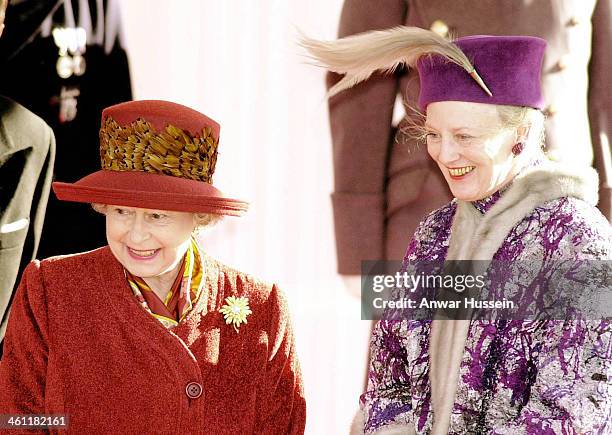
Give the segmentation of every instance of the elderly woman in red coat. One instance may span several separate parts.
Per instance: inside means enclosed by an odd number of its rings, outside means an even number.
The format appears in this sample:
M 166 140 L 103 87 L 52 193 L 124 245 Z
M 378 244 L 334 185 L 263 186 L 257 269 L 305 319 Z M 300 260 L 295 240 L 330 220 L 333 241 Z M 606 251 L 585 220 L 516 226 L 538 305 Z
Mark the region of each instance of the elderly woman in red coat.
M 0 414 L 6 414 L 1 427 L 29 429 L 36 423 L 47 424 L 46 430 L 61 430 L 64 423 L 70 433 L 302 434 L 305 426 L 305 404 L 301 377 L 286 301 L 276 285 L 270 285 L 221 264 L 206 255 L 193 237 L 194 231 L 224 215 L 239 215 L 246 210 L 246 203 L 224 197 L 211 183 L 217 155 L 219 125 L 204 115 L 186 107 L 164 101 L 136 101 L 113 106 L 103 111 L 100 138 L 101 170 L 73 183 L 53 183 L 59 199 L 92 203 L 97 211 L 105 214 L 108 246 L 89 252 L 32 262 L 26 269 L 16 295 L 7 332 L 3 359 L 0 363 Z

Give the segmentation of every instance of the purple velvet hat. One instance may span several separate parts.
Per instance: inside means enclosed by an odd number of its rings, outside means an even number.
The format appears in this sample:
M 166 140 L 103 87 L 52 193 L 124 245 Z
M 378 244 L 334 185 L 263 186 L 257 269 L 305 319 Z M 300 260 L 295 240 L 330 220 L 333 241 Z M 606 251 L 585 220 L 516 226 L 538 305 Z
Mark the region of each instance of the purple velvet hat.
M 462 101 L 502 105 L 525 106 L 540 109 L 544 107 L 540 76 L 546 41 L 540 38 L 524 36 L 489 36 L 480 35 L 460 38 L 454 42 L 467 56 L 493 96 L 488 95 L 478 83 L 461 67 L 438 55 L 420 57 L 417 66 L 421 85 L 419 105 L 424 111 L 429 103 L 441 101 Z

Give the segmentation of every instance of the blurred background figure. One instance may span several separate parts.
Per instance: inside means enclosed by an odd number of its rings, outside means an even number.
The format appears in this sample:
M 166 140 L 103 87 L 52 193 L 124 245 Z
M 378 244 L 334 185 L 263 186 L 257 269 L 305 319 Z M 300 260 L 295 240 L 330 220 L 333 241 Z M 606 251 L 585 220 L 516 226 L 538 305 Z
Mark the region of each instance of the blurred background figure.
M 53 132 L 45 122 L 20 105 L 0 95 L 0 358 L 3 350 L 3 340 L 13 295 L 13 291 L 21 272 L 29 262 L 35 258 L 40 239 L 50 187 L 55 151 L 55 144 Z M 0 0 L 0 37 L 3 32 L 7 0 Z
M 544 0 L 480 1 L 460 0 L 433 2 L 422 0 L 345 0 L 339 26 L 340 37 L 375 29 L 384 29 L 399 25 L 417 26 L 455 37 L 480 34 L 531 35 L 546 39 L 548 44 L 543 67 L 543 88 L 546 101 L 546 145 L 550 158 L 575 165 L 593 166 L 598 170 L 600 179 L 600 211 L 611 220 L 612 168 L 609 137 L 612 132 L 612 93 L 609 76 L 612 65 L 609 48 L 612 44 L 612 1 Z M 425 146 L 419 146 L 402 131 L 405 104 L 415 108 L 420 82 L 413 71 L 403 69 L 394 74 L 372 76 L 370 80 L 331 99 L 329 105 L 334 157 L 334 191 L 332 195 L 339 274 L 345 275 L 348 287 L 358 287 L 358 280 L 349 276 L 360 274 L 360 261 L 371 259 L 401 260 L 417 225 L 425 215 L 449 201 L 452 196 L 436 166 L 428 160 Z M 338 75 L 328 74 L 328 87 L 340 80 Z
M 0 43 L 0 68 L 1 72 L 0 93 L 8 96 L 28 108 L 42 118 L 53 128 L 57 141 L 57 154 L 54 172 L 55 179 L 74 181 L 97 169 L 97 149 L 83 145 L 98 141 L 99 115 L 103 108 L 132 98 L 128 60 L 121 41 L 120 3 L 116 0 L 11 0 L 6 16 L 7 29 Z M 51 196 L 38 252 L 38 258 L 89 250 L 106 243 L 102 219 L 86 205 L 62 202 Z M 69 228 L 70 237 L 58 229 Z

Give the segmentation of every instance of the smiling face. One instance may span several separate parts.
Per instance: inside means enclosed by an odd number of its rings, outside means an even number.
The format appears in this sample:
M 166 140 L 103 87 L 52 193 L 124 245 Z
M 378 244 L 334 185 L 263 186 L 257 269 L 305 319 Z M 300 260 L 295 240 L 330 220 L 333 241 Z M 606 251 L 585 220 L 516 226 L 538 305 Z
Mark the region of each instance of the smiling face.
M 106 216 L 106 233 L 110 249 L 119 262 L 132 274 L 143 278 L 155 290 L 165 291 L 169 290 L 178 272 L 183 257 L 189 246 L 191 235 L 196 225 L 194 214 L 182 212 L 164 211 L 110 205 L 103 208 Z
M 511 150 L 514 144 L 519 140 L 517 130 L 503 128 L 495 105 L 455 101 L 434 102 L 427 106 L 427 116 L 425 125 L 427 132 L 427 148 L 430 155 L 438 165 L 455 197 L 467 201 L 475 201 L 489 196 L 509 182 L 517 174 L 517 166 Z

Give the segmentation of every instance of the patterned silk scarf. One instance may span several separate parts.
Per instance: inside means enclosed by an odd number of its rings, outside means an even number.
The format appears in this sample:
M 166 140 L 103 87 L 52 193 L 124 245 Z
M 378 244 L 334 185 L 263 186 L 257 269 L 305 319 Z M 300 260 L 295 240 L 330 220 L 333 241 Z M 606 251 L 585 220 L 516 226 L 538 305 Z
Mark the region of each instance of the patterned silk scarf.
M 182 321 L 191 310 L 198 299 L 204 284 L 202 259 L 196 242 L 192 237 L 190 245 L 182 261 L 180 270 L 166 298 L 162 301 L 141 277 L 134 276 L 124 268 L 126 278 L 134 294 L 141 306 L 164 325 L 168 329 L 173 329 Z

